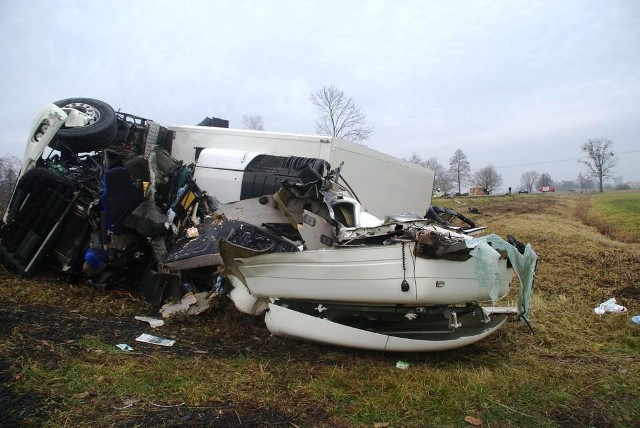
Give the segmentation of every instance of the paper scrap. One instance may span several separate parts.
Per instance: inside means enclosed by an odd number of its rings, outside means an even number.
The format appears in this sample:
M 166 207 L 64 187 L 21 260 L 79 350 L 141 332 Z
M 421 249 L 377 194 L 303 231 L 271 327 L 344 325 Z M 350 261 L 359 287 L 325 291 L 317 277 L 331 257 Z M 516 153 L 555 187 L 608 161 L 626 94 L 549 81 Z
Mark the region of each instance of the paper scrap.
M 163 318 L 168 318 L 178 313 L 182 313 L 187 312 L 190 306 L 196 304 L 197 300 L 192 292 L 188 292 L 182 297 L 180 301 L 176 302 L 171 302 L 164 304 L 160 310 Z
M 137 320 L 149 323 L 149 324 L 152 328 L 156 328 L 161 326 L 164 325 L 164 321 L 162 320 L 144 316 L 135 316 L 134 318 Z
M 136 341 L 168 347 L 172 346 L 175 342 L 175 340 L 167 339 L 159 337 L 144 333 L 137 337 Z

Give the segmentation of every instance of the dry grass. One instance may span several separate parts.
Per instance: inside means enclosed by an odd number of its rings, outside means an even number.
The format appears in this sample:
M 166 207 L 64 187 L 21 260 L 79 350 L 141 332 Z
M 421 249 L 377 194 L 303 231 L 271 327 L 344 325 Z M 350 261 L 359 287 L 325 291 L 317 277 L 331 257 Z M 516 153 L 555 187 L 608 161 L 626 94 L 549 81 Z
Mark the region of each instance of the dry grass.
M 640 244 L 620 243 L 601 234 L 594 226 L 585 226 L 576 215 L 582 202 L 579 196 L 558 194 L 466 199 L 452 205 L 467 214 L 466 207 L 475 206 L 483 213 L 472 217 L 500 235 L 510 234 L 533 245 L 539 256 L 533 302 L 532 335 L 526 325 L 512 321 L 496 334 L 472 346 L 448 352 L 399 355 L 341 349 L 271 337 L 263 326 L 225 306 L 202 317 L 168 325 L 155 334 L 178 339 L 176 347 L 165 350 L 137 346 L 139 353 L 123 354 L 112 346 L 119 340 L 131 342 L 141 328 L 130 319 L 145 308 L 141 302 L 53 282 L 36 283 L 5 275 L 0 287 L 0 298 L 6 305 L 0 319 L 9 328 L 0 338 L 0 360 L 11 395 L 37 397 L 37 405 L 46 417 L 33 422 L 47 426 L 81 425 L 108 426 L 372 426 L 376 423 L 387 423 L 389 427 L 466 426 L 465 416 L 479 417 L 485 427 L 556 427 L 575 426 L 628 427 L 640 425 L 640 327 L 629 321 L 631 315 L 640 314 Z M 594 315 L 593 308 L 608 297 L 615 297 L 630 310 L 627 314 Z M 44 309 L 52 306 L 66 309 L 61 315 L 54 310 L 35 324 L 18 324 L 35 307 Z M 71 341 L 46 339 L 58 331 L 67 331 Z M 399 358 L 410 363 L 408 370 L 394 368 Z M 47 328 L 47 320 L 55 320 L 59 327 Z

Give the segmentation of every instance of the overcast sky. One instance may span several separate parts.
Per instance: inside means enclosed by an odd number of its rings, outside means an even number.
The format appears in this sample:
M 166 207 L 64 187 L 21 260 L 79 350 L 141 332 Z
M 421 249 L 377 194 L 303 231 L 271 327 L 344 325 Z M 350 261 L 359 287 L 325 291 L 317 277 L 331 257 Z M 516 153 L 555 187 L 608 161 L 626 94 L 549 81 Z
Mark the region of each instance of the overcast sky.
M 445 167 L 458 147 L 467 155 L 473 171 L 492 164 L 505 179 L 503 188 L 518 187 L 521 173 L 531 170 L 549 173 L 555 181 L 574 180 L 579 172 L 580 144 L 593 137 L 611 138 L 620 159 L 616 174 L 628 181 L 640 181 L 640 4 L 638 0 L 566 1 L 355 1 L 128 1 L 78 2 L 3 0 L 0 18 L 0 93 L 5 97 L 0 106 L 0 154 L 22 155 L 31 120 L 44 104 L 67 97 L 96 97 L 123 111 L 156 120 L 163 125 L 199 123 L 206 115 L 229 119 L 232 127 L 242 127 L 242 115 L 261 114 L 267 130 L 314 134 L 316 115 L 308 94 L 333 83 L 354 99 L 376 130 L 367 142 L 368 147 L 405 159 L 415 153 L 424 158 L 435 156 Z

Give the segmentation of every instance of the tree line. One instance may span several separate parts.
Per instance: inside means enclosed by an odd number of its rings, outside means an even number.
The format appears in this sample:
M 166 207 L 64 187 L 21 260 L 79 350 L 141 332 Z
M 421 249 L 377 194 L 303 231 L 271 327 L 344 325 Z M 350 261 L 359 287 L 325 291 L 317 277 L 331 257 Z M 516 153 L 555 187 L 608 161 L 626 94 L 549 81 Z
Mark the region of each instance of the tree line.
M 539 173 L 534 170 L 523 172 L 520 178 L 519 192 L 531 193 L 538 189 L 553 186 L 560 190 L 576 190 L 585 191 L 595 189 L 603 193 L 606 180 L 614 179 L 614 175 L 617 159 L 612 150 L 613 143 L 610 139 L 602 138 L 593 138 L 582 144 L 581 149 L 587 156 L 578 162 L 588 167 L 585 173 L 580 171 L 575 181 L 563 181 L 556 183 L 549 173 Z M 487 194 L 491 194 L 502 185 L 503 179 L 494 166 L 490 164 L 472 173 L 469 161 L 461 149 L 457 149 L 449 159 L 448 168 L 439 163 L 438 159 L 434 157 L 425 160 L 415 153 L 407 160 L 414 163 L 422 165 L 434 171 L 434 189 L 443 194 L 448 194 L 457 189 L 457 195 L 463 194 L 462 186 L 468 184 L 479 187 Z M 624 188 L 624 185 L 620 185 L 616 188 Z M 513 191 L 510 186 L 509 192 Z

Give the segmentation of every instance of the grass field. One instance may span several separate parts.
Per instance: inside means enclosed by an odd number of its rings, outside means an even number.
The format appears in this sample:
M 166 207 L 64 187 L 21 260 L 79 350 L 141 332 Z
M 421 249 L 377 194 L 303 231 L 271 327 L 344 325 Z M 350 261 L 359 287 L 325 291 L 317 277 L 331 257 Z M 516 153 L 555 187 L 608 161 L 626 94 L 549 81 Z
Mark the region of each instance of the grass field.
M 376 427 L 465 427 L 480 420 L 483 427 L 640 427 L 640 327 L 629 320 L 640 312 L 640 244 L 620 241 L 583 222 L 585 210 L 611 221 L 625 234 L 637 226 L 635 215 L 640 193 L 623 200 L 607 195 L 590 198 L 570 194 L 518 195 L 433 201 L 454 207 L 499 235 L 513 234 L 522 242 L 530 242 L 539 254 L 531 321 L 535 335 L 521 322 L 509 322 L 498 333 L 474 345 L 453 351 L 424 354 L 394 354 L 337 348 L 271 337 L 261 320 L 241 315 L 225 301 L 201 317 L 175 320 L 155 331 L 132 319 L 148 310 L 145 304 L 134 297 L 71 286 L 51 276 L 27 280 L 2 272 L 0 278 L 0 423 L 9 426 L 145 426 Z M 629 309 L 626 314 L 595 315 L 592 308 L 612 296 Z M 143 331 L 178 341 L 171 349 L 134 342 Z M 115 347 L 119 343 L 128 343 L 135 350 L 126 354 Z M 606 211 L 610 206 L 631 208 L 627 214 Z M 410 363 L 406 371 L 395 367 L 399 359 Z M 515 304 L 515 289 L 504 304 Z M 479 214 L 468 214 L 472 206 Z
M 592 196 L 592 221 L 602 232 L 610 234 L 618 239 L 628 242 L 640 242 L 640 191 L 621 191 L 617 192 L 608 192 Z

